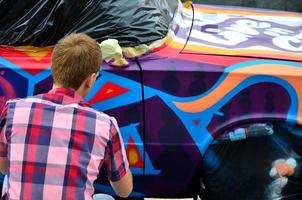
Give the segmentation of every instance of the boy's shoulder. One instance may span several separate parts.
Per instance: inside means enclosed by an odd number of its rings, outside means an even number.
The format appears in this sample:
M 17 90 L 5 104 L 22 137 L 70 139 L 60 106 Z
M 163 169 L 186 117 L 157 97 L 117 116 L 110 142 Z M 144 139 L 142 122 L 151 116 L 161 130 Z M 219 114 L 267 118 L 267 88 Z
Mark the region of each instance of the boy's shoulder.
M 18 98 L 10 99 L 6 101 L 6 104 L 12 103 L 27 102 L 41 102 L 42 100 L 42 98 L 38 95 L 36 96 L 30 96 L 22 98 Z

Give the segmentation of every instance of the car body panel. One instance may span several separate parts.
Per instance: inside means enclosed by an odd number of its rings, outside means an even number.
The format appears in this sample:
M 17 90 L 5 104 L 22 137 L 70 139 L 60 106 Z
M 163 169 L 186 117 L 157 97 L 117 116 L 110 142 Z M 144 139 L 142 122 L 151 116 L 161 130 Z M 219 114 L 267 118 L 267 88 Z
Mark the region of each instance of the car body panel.
M 145 91 L 146 123 L 146 150 L 152 153 L 150 158 L 156 162 L 155 168 L 163 169 L 161 176 L 166 176 L 165 181 L 155 178 L 156 182 L 163 182 L 166 195 L 176 194 L 171 185 L 178 185 L 172 182 L 182 181 L 187 187 L 190 181 L 189 177 L 194 177 L 198 164 L 210 144 L 215 143 L 214 137 L 234 126 L 247 123 L 271 121 L 289 121 L 301 124 L 301 95 L 300 82 L 302 73 L 301 56 L 301 50 L 297 48 L 291 51 L 287 49 L 275 48 L 269 42 L 262 47 L 256 37 L 251 39 L 246 47 L 233 45 L 233 48 L 222 47 L 216 44 L 203 42 L 203 36 L 194 41 L 191 40 L 190 25 L 193 18 L 193 12 L 188 8 L 182 8 L 176 16 L 169 34 L 165 39 L 165 43 L 151 54 L 139 58 L 143 71 Z M 302 14 L 265 11 L 257 11 L 218 7 L 211 7 L 211 11 L 198 15 L 206 15 L 223 10 L 231 17 L 236 14 L 235 19 L 253 16 L 262 16 L 269 13 L 274 17 L 278 16 L 289 21 L 294 21 L 293 26 L 289 26 L 291 33 L 288 38 L 298 37 L 301 29 Z M 193 29 L 201 28 L 194 24 L 198 18 L 195 11 Z M 186 187 L 181 187 L 177 189 L 180 194 Z M 281 30 L 276 25 L 272 30 Z M 179 159 L 173 158 L 174 154 L 179 155 Z M 302 41 L 293 39 L 300 45 Z M 199 6 L 200 10 L 208 6 Z M 262 23 L 259 17 L 257 23 Z M 167 163 L 173 163 L 169 168 Z M 182 172 L 185 172 L 187 176 L 183 176 Z

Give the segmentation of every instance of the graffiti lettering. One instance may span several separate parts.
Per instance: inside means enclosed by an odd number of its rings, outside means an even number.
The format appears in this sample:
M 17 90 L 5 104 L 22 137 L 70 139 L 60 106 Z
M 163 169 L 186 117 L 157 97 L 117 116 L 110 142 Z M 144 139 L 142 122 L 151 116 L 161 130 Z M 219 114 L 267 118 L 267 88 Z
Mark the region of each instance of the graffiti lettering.
M 302 30 L 298 35 L 296 31 L 290 29 L 292 28 L 285 25 L 274 24 L 276 23 L 263 22 L 250 19 L 230 19 L 216 24 L 210 23 L 202 25 L 199 30 L 197 29 L 193 29 L 191 36 L 193 40 L 191 41 L 197 41 L 201 40 L 205 42 L 202 43 L 215 44 L 220 46 L 229 47 L 243 48 L 248 47 L 255 45 L 259 46 L 260 45 L 272 48 L 275 48 L 293 51 L 297 52 L 302 51 Z M 260 44 L 260 43 L 252 40 L 261 37 L 264 42 Z M 288 27 L 288 29 L 283 27 Z
M 231 46 L 233 46 L 237 45 L 246 41 L 253 36 L 261 34 L 260 33 L 257 29 L 261 29 L 270 28 L 271 26 L 269 23 L 265 22 L 259 22 L 251 20 L 245 19 L 241 19 L 243 20 L 238 20 L 233 24 L 227 27 L 223 27 L 219 29 L 217 24 L 216 29 L 203 28 L 208 26 L 210 25 L 205 25 L 201 30 L 205 32 L 192 31 L 192 37 L 205 39 L 206 41 L 210 41 L 214 43 L 219 44 Z M 222 38 L 214 36 L 213 34 L 209 34 L 210 32 L 215 33 L 217 33 L 218 36 L 222 36 Z

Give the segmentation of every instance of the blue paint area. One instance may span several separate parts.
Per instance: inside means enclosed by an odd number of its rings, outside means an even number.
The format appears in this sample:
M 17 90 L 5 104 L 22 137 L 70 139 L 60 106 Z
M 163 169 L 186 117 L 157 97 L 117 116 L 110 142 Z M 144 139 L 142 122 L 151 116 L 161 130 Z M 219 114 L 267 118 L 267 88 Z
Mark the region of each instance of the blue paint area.
M 37 74 L 33 75 L 32 75 L 26 71 L 25 71 L 19 67 L 19 66 L 12 63 L 2 57 L 0 57 L 0 63 L 4 65 L 7 68 L 9 68 L 15 71 L 15 72 L 28 79 L 28 83 L 27 96 L 32 96 L 34 93 L 34 89 L 36 84 L 45 79 L 49 76 L 51 75 L 50 68 L 48 68 Z

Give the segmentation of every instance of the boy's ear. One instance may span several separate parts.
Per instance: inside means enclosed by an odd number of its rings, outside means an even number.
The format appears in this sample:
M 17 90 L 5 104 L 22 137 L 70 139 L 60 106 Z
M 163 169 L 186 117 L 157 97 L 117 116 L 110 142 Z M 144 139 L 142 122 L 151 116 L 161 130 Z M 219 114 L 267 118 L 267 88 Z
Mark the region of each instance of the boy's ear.
M 92 87 L 94 83 L 94 78 L 91 74 L 90 77 L 89 75 L 85 81 L 85 87 L 88 88 L 92 88 Z

